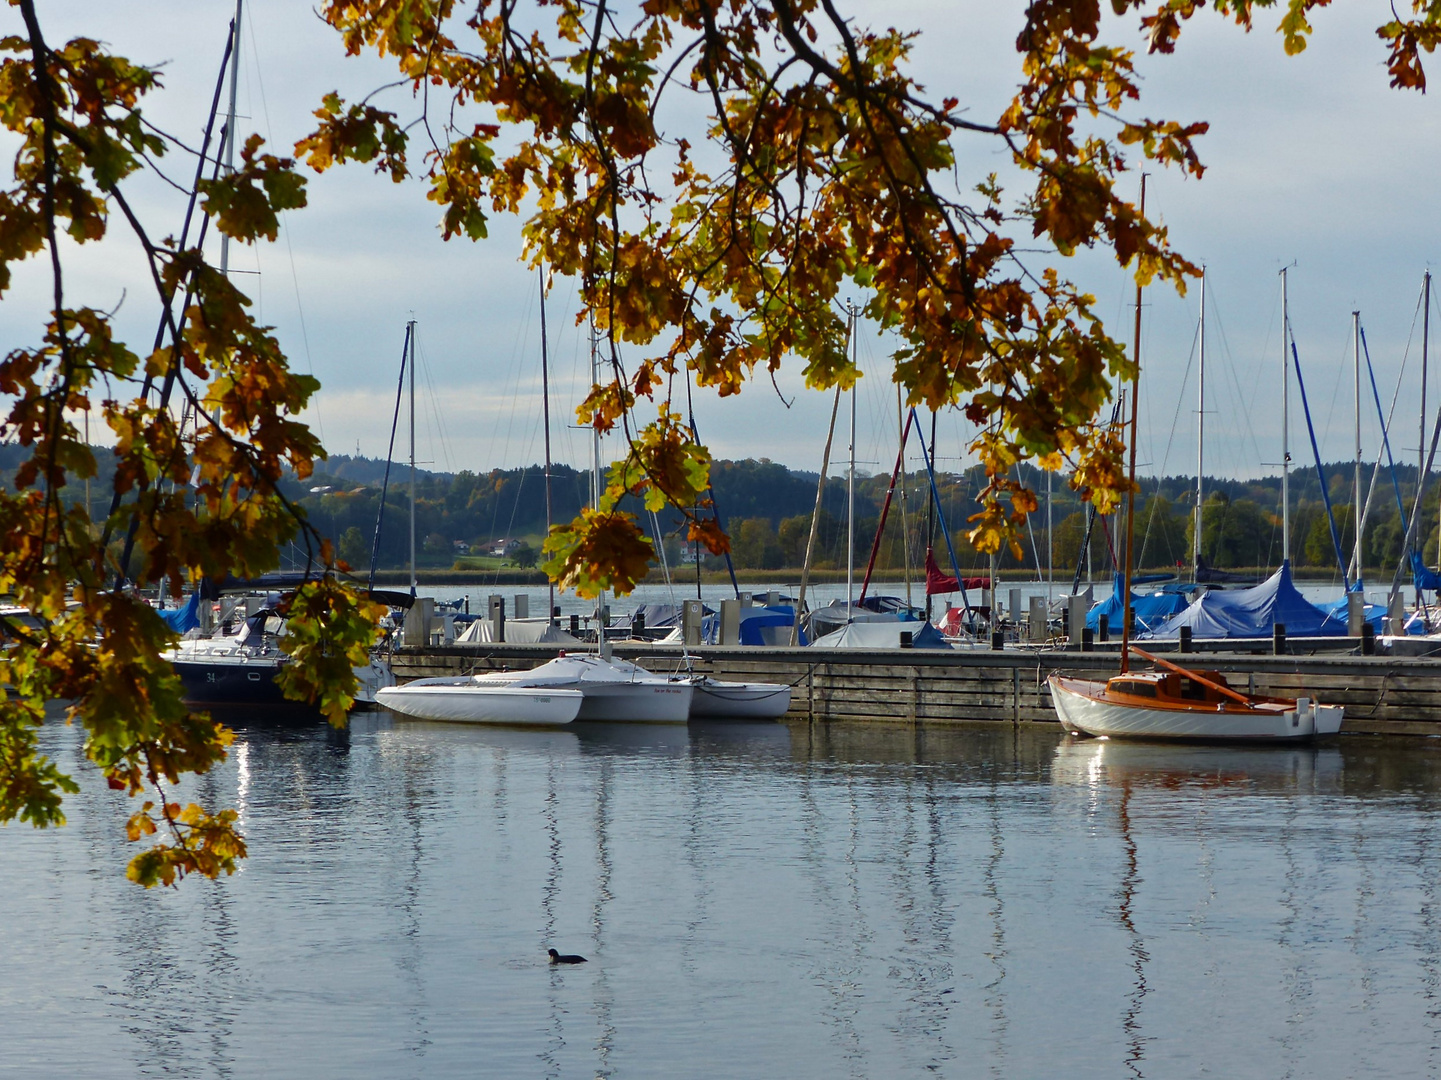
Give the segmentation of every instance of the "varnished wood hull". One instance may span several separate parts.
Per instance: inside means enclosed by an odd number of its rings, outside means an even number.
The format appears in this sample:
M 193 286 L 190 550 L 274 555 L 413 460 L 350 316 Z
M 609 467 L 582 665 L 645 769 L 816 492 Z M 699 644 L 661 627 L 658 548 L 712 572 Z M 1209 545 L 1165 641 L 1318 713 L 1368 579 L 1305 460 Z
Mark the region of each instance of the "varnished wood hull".
M 1233 704 L 1140 703 L 1114 700 L 1105 683 L 1069 678 L 1053 673 L 1048 680 L 1057 717 L 1069 732 L 1097 737 L 1254 742 L 1305 741 L 1337 734 L 1344 714 L 1342 707 L 1320 705 L 1301 698 L 1290 708 L 1248 708 Z

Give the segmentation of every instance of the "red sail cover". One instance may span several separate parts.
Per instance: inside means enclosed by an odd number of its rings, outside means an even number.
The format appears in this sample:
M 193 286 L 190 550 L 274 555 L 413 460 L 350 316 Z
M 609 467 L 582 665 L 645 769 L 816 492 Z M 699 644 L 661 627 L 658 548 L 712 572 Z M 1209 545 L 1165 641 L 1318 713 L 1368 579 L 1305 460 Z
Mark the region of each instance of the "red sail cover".
M 958 592 L 961 587 L 955 576 L 943 574 L 936 563 L 932 549 L 928 547 L 925 561 L 926 577 L 926 594 L 931 595 Z M 990 587 L 990 579 L 986 577 L 968 577 L 961 579 L 966 589 L 985 589 Z

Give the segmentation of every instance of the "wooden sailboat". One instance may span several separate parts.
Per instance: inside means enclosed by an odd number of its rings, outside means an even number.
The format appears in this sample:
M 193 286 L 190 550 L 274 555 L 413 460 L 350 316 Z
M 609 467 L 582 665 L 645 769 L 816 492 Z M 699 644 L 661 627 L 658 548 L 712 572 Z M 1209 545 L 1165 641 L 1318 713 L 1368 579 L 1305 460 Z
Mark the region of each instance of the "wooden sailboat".
M 1138 283 L 1136 296 L 1134 350 L 1136 365 L 1131 397 L 1129 473 L 1123 595 L 1125 599 L 1120 674 L 1104 682 L 1051 675 L 1048 680 L 1053 706 L 1062 725 L 1069 733 L 1100 737 L 1237 741 L 1303 741 L 1338 733 L 1345 710 L 1305 698 L 1275 698 L 1240 692 L 1230 686 L 1218 671 L 1194 671 L 1152 655 L 1131 645 L 1131 583 L 1133 564 L 1137 405 L 1139 374 L 1142 288 Z M 1129 660 L 1132 653 L 1153 664 L 1156 670 L 1132 673 Z M 1143 177 L 1140 209 L 1144 213 L 1145 186 Z
M 1234 741 L 1283 741 L 1308 740 L 1338 733 L 1343 717 L 1343 707 L 1324 705 L 1309 698 L 1273 698 L 1244 693 L 1232 688 L 1218 671 L 1193 671 L 1133 647 L 1130 651 L 1155 665 L 1157 670 L 1142 673 L 1126 672 L 1103 683 L 1069 678 L 1053 672 L 1049 680 L 1053 703 L 1061 723 L 1068 732 L 1093 736 Z

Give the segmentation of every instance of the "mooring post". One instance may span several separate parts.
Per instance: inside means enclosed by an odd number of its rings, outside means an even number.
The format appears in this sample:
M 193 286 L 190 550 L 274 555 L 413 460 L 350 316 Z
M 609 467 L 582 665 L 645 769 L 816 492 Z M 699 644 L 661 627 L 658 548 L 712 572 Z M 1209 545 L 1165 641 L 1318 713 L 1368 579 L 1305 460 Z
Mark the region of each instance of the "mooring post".
M 1283 655 L 1287 652 L 1286 641 L 1286 631 L 1285 624 L 1281 623 L 1275 623 L 1273 629 L 1273 655 Z
M 1013 724 L 1018 724 L 1020 719 L 1019 690 L 1019 668 L 1012 668 L 1012 675 L 1013 707 Z
M 1192 628 L 1188 626 L 1182 626 L 1179 631 L 1179 652 L 1184 654 L 1192 652 Z

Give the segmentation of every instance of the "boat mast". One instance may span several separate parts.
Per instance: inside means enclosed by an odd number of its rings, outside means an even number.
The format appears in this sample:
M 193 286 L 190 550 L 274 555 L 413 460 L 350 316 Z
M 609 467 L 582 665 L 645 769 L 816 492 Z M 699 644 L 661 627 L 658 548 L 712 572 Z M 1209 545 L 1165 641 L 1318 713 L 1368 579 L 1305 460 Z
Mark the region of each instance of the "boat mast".
M 1424 454 L 1425 438 L 1425 418 L 1429 337 L 1429 323 L 1431 276 L 1429 269 L 1424 272 L 1423 283 L 1423 331 L 1420 398 L 1421 402 L 1421 419 L 1420 423 L 1421 439 L 1421 454 Z M 1418 491 L 1420 486 L 1421 474 L 1418 470 Z M 1418 605 L 1420 601 L 1420 590 L 1417 589 Z M 1438 553 L 1438 563 L 1441 563 L 1441 553 Z M 1438 526 L 1438 535 L 1441 535 L 1441 526 Z M 1424 460 L 1419 468 L 1424 469 Z
M 849 456 L 847 502 L 847 622 L 852 620 L 851 604 L 853 599 L 855 517 L 856 417 L 856 400 L 857 384 L 853 381 L 850 394 L 850 407 Z M 856 315 L 854 307 L 848 304 L 848 343 L 854 368 L 856 356 Z
M 1120 670 L 1123 675 L 1129 671 L 1129 653 L 1131 626 L 1133 613 L 1131 587 L 1134 538 L 1136 453 L 1136 440 L 1138 424 L 1138 399 L 1141 347 L 1141 316 L 1143 288 L 1138 268 L 1134 321 L 1133 358 L 1134 363 L 1131 402 L 1125 553 L 1125 562 L 1123 574 L 1123 616 Z M 1146 177 L 1143 172 L 1140 187 L 1139 216 L 1144 222 Z M 991 585 L 994 591 L 994 576 Z
M 592 506 L 599 511 L 602 488 L 599 475 L 601 446 L 599 429 L 592 422 L 592 469 L 591 486 Z M 605 591 L 601 590 L 597 595 L 596 606 L 597 638 L 597 654 L 604 656 L 605 606 Z M 590 353 L 592 386 L 598 385 L 598 334 L 592 317 L 590 324 Z
M 1046 470 L 1046 521 L 1047 543 L 1047 569 L 1046 588 L 1048 617 L 1053 601 L 1054 565 L 1053 530 L 1053 499 L 1052 474 L 1050 470 Z
M 551 489 L 552 461 L 548 379 L 548 344 L 545 301 L 545 274 L 543 264 L 538 270 L 540 293 L 540 316 L 543 406 L 544 446 L 545 457 L 544 476 L 544 488 L 546 523 L 546 537 L 548 540 L 552 524 L 552 498 Z M 548 625 L 554 625 L 555 611 L 555 591 L 554 582 L 548 578 L 548 602 L 546 618 Z
M 1281 489 L 1282 505 L 1283 561 L 1289 561 L 1291 551 L 1290 532 L 1289 467 L 1290 462 L 1289 445 L 1289 361 L 1288 350 L 1289 330 L 1287 280 L 1288 268 L 1283 267 L 1280 272 L 1282 284 L 1282 364 L 1283 385 L 1282 404 L 1282 478 Z M 1424 440 L 1424 422 L 1423 418 L 1423 444 Z
M 410 580 L 410 593 L 413 598 L 417 595 L 416 552 L 416 523 L 417 491 L 415 445 L 416 426 L 415 419 L 415 319 L 408 322 L 409 368 L 409 468 L 410 490 L 409 545 Z
M 236 0 L 234 22 L 233 44 L 228 93 L 228 108 L 223 151 L 224 170 L 227 175 L 234 173 L 233 164 L 235 141 L 238 72 L 241 40 L 242 0 Z M 220 268 L 222 275 L 228 275 L 230 236 L 222 230 L 221 235 Z
M 1353 311 L 1353 350 L 1355 390 L 1354 493 L 1354 577 L 1359 586 L 1362 578 L 1362 505 L 1361 501 L 1362 469 L 1361 425 L 1361 368 L 1359 311 Z
M 1423 276 L 1423 335 L 1421 359 L 1420 402 L 1420 415 L 1418 449 L 1418 485 L 1424 465 L 1426 450 L 1426 403 L 1429 333 L 1429 319 L 1431 275 L 1428 269 Z
M 790 644 L 793 648 L 799 644 L 800 618 L 806 607 L 806 595 L 818 531 L 819 517 L 822 506 L 842 388 L 837 385 L 833 401 L 833 407 L 819 475 L 817 492 L 803 564 L 800 588 L 795 608 L 795 616 L 790 629 Z
M 907 431 L 901 393 L 901 385 L 896 383 L 897 399 L 898 433 L 899 432 L 901 465 L 899 476 L 900 480 L 900 506 L 903 570 L 906 595 L 906 603 L 908 608 L 912 606 L 911 567 L 909 560 L 909 533 L 906 506 L 906 477 L 904 453 Z
M 1205 361 L 1206 269 L 1203 265 L 1200 282 L 1199 367 L 1198 414 L 1198 438 L 1196 484 L 1196 503 L 1194 517 L 1193 570 L 1193 580 L 1199 581 L 1202 546 L 1203 506 L 1204 424 L 1205 400 Z

